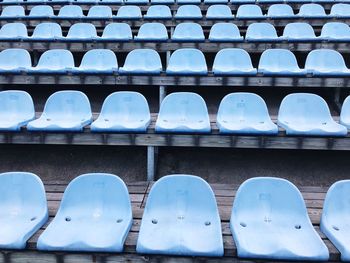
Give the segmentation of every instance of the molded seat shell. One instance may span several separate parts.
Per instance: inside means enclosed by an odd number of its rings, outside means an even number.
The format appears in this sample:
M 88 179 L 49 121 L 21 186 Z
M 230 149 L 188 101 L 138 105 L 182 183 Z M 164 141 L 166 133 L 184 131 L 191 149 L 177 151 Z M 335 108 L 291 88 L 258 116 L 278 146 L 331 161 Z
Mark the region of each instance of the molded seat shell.
M 348 96 L 344 101 L 342 107 L 340 117 L 340 123 L 349 129 L 350 129 L 350 96 Z
M 28 93 L 24 91 L 10 90 L 5 91 L 0 91 L 0 131 L 20 131 L 21 127 L 27 124 L 27 123 L 35 118 L 35 111 L 32 99 Z
M 150 0 L 151 4 L 158 4 L 156 5 L 161 4 L 165 5 L 168 4 L 175 4 L 175 0 L 151 0 L 151 2 Z
M 288 23 L 284 29 L 282 39 L 291 42 L 297 41 L 298 42 L 302 41 L 304 42 L 313 41 L 317 40 L 315 33 L 311 25 L 307 23 L 303 22 L 296 22 L 292 23 Z
M 284 4 L 274 4 L 270 6 L 268 10 L 267 17 L 272 18 L 292 18 L 294 17 L 294 13 L 292 8 L 290 5 Z
M 108 49 L 92 49 L 85 53 L 82 59 L 82 61 L 80 67 L 75 69 L 74 72 L 88 74 L 112 74 L 117 72 L 118 70 L 118 65 L 117 58 L 114 52 Z
M 30 55 L 28 51 L 23 49 L 12 48 L 10 49 L 6 49 L 0 52 L 0 73 L 7 73 L 16 74 L 29 71 L 32 67 L 32 64 Z
M 47 5 L 37 5 L 39 6 L 34 6 L 30 11 L 29 16 L 30 18 L 34 18 L 39 17 L 37 18 L 44 17 L 53 17 L 54 15 L 52 7 Z
M 130 199 L 126 185 L 120 178 L 112 174 L 96 173 L 82 175 L 74 179 L 67 187 L 65 191 L 58 211 L 54 219 L 39 238 L 37 244 L 38 250 L 71 251 L 112 252 L 122 252 L 124 243 L 132 224 L 132 212 Z
M 279 260 L 318 260 L 327 261 L 329 257 L 328 249 L 313 227 L 308 215 L 304 200 L 300 192 L 293 184 L 286 180 L 278 178 L 266 177 L 259 177 L 249 179 L 242 184 L 237 191 L 232 210 L 230 226 L 237 248 L 238 257 L 247 258 L 272 259 Z
M 93 24 L 89 23 L 75 23 L 77 24 L 73 24 L 69 29 L 66 39 L 68 41 L 90 41 L 98 38 L 95 26 Z
M 327 16 L 323 7 L 319 4 L 309 3 L 311 4 L 304 4 L 300 7 L 299 11 L 298 16 L 302 17 L 311 18 L 309 17 L 316 18 L 326 18 Z
M 199 5 L 201 2 L 201 0 L 176 0 L 177 4 L 181 5 L 186 4 Z
M 206 18 L 209 19 L 233 19 L 234 17 L 229 6 L 222 4 L 215 4 L 217 5 L 213 5 L 209 6 L 206 14 Z
M 25 249 L 27 240 L 39 230 L 45 223 L 48 219 L 48 211 L 45 191 L 44 186 L 39 177 L 32 173 L 20 172 L 10 172 L 0 174 L 0 190 L 1 194 L 0 201 L 0 248 L 5 249 Z
M 75 67 L 74 63 L 74 59 L 72 54 L 70 51 L 61 49 L 54 49 L 46 51 L 40 56 L 37 66 L 31 69 L 31 73 L 52 74 L 65 74 L 69 71 L 70 71 Z
M 162 133 L 209 133 L 211 130 L 208 112 L 205 102 L 201 96 L 195 93 L 187 92 L 175 92 L 165 97 L 161 104 L 160 111 L 156 122 L 155 131 Z
M 324 99 L 315 94 L 305 93 L 295 93 L 288 95 L 283 99 L 279 109 L 278 118 L 278 125 L 285 129 L 287 135 L 323 136 L 346 136 L 347 130 L 345 127 L 335 122 L 331 116 L 328 106 Z
M 74 18 L 72 19 L 84 17 L 83 12 L 81 7 L 77 5 L 67 5 L 60 8 L 60 9 L 57 17 L 60 18 Z
M 173 52 L 169 60 L 168 66 L 166 70 L 166 74 L 171 75 L 207 75 L 208 71 L 204 54 L 200 50 L 196 49 L 188 48 L 178 49 Z
M 124 0 L 125 5 L 126 4 L 139 5 L 145 5 L 149 4 L 149 0 Z
M 196 176 L 186 175 L 170 175 L 161 178 L 153 185 L 149 194 L 142 220 L 136 249 L 138 253 L 196 256 L 216 256 L 218 257 L 223 255 L 223 243 L 221 229 L 220 219 L 214 194 L 210 186 L 202 179 Z
M 240 34 L 240 32 L 237 26 L 237 25 L 230 23 L 215 23 L 211 28 L 208 39 L 212 42 L 237 42 L 243 41 L 243 37 Z
M 121 6 L 118 10 L 116 17 L 116 18 L 121 19 L 140 19 L 142 18 L 142 14 L 140 8 L 137 6 Z
M 259 134 L 276 135 L 278 132 L 278 127 L 271 121 L 265 101 L 259 96 L 253 93 L 239 92 L 226 95 L 221 102 L 218 110 L 217 119 L 217 126 L 219 127 L 220 133 L 229 134 Z
M 205 37 L 201 25 L 196 23 L 190 22 L 183 22 L 185 23 L 181 23 L 176 26 L 172 36 L 171 35 L 171 40 L 179 42 L 191 42 L 204 41 Z
M 0 39 L 12 40 L 16 40 L 27 39 L 28 37 L 27 27 L 22 23 L 9 23 L 3 25 L 0 30 Z
M 153 5 L 148 8 L 147 12 L 144 16 L 145 19 L 172 19 L 172 16 L 171 11 L 169 7 L 165 5 Z
M 151 120 L 149 107 L 147 101 L 143 95 L 137 92 L 127 92 L 122 91 L 113 93 L 106 98 L 104 102 L 98 119 L 91 124 L 91 132 L 146 132 Z
M 119 73 L 124 74 L 131 74 L 152 75 L 159 75 L 162 70 L 162 65 L 161 60 L 159 54 L 155 50 L 151 49 L 135 49 L 128 53 L 125 61 L 124 66 L 119 69 Z
M 320 39 L 328 41 L 350 41 L 350 28 L 347 24 L 339 22 L 329 22 L 325 24 L 324 24 L 321 32 Z
M 162 23 L 158 23 L 154 22 L 156 23 L 146 23 L 141 26 L 138 32 L 138 36 L 135 36 L 135 40 L 142 41 L 167 41 L 168 39 L 168 35 L 166 27 Z
M 245 40 L 250 41 L 278 41 L 280 40 L 277 34 L 276 30 L 272 24 L 263 22 L 261 23 L 253 23 L 248 26 L 248 28 L 246 32 Z
M 125 23 L 109 23 L 104 29 L 102 36 L 99 40 L 104 40 L 109 41 L 107 40 L 120 41 L 129 41 L 133 39 L 132 31 L 129 24 Z
M 25 16 L 25 12 L 23 7 L 21 6 L 5 6 L 2 11 L 1 13 L 1 17 L 23 17 Z
M 227 4 L 228 2 L 228 0 L 204 0 L 204 2 L 203 0 L 204 4 Z
M 179 6 L 175 15 L 175 19 L 200 19 L 202 18 L 202 14 L 200 9 L 198 6 L 194 5 L 182 5 L 184 6 Z
M 62 34 L 62 30 L 60 25 L 56 23 L 46 22 L 45 23 L 41 23 L 36 26 L 35 28 L 32 36 L 31 39 L 40 40 L 54 40 L 61 39 L 63 38 Z
M 261 9 L 259 5 L 251 4 L 242 4 L 244 5 L 240 5 L 237 10 L 236 18 L 241 19 L 261 19 L 265 17 L 263 14 Z
M 86 95 L 79 91 L 60 91 L 51 95 L 48 99 L 45 104 L 44 110 L 40 118 L 28 123 L 27 129 L 31 131 L 64 131 L 77 132 L 82 131 L 85 126 L 91 123 L 92 119 L 92 115 L 91 110 L 90 103 Z
M 88 18 L 99 18 L 104 19 L 113 17 L 112 16 L 112 9 L 108 6 L 92 6 L 89 10 L 87 17 Z
M 341 18 L 350 17 L 350 4 L 338 3 L 331 6 L 330 16 L 338 17 Z

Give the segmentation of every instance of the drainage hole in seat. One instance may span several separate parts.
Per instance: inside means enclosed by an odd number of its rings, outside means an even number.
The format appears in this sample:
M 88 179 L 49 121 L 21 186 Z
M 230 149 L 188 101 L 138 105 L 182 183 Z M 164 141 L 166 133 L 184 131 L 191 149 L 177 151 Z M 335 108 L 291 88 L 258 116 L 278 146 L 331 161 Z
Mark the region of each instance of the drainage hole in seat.
M 205 224 L 205 226 L 210 226 L 211 224 L 211 222 L 210 221 L 206 221 Z
M 120 223 L 124 220 L 122 219 L 116 219 L 118 220 L 115 222 Z
M 156 219 L 152 219 L 152 223 L 155 224 L 159 223 L 158 222 Z
M 29 220 L 32 221 L 36 220 L 36 217 L 33 217 Z
M 70 217 L 66 217 L 65 220 L 65 221 L 70 222 L 71 220 L 71 218 Z
M 336 226 L 332 226 L 333 229 L 337 231 L 339 231 L 339 228 Z
M 297 229 L 301 229 L 301 225 L 295 225 L 296 230 Z
M 243 227 L 246 227 L 248 225 L 246 223 L 242 222 L 239 224 Z

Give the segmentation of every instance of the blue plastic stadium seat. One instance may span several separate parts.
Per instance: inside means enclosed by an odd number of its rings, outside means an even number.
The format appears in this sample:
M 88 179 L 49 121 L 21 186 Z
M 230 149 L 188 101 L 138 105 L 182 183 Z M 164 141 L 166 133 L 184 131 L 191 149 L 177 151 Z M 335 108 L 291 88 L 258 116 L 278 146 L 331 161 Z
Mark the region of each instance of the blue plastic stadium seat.
M 171 11 L 169 7 L 165 5 L 153 5 L 148 8 L 147 12 L 144 16 L 145 19 L 172 19 L 172 16 Z
M 208 183 L 199 177 L 190 175 L 177 174 L 163 177 L 156 182 L 152 187 L 147 200 L 142 220 L 136 249 L 138 253 L 147 254 L 159 254 L 176 255 L 221 257 L 224 253 L 220 218 L 214 193 Z
M 35 120 L 28 123 L 27 129 L 31 131 L 63 131 L 78 132 L 83 130 L 83 127 L 91 123 L 92 117 L 91 109 L 89 100 L 85 94 L 79 91 L 72 91 L 67 90 L 56 92 L 49 97 L 45 104 L 44 110 L 40 118 Z
M 345 136 L 347 133 L 347 129 L 334 121 L 331 115 L 327 104 L 323 98 L 315 94 L 303 93 L 295 93 L 287 96 L 283 99 L 279 109 L 278 120 L 278 125 L 284 128 L 287 135 L 334 136 Z
M 45 17 L 50 18 L 54 16 L 53 10 L 51 6 L 47 5 L 38 5 L 36 6 L 35 6 L 30 10 L 29 17 L 33 19 L 36 18 L 41 18 Z
M 236 24 L 230 23 L 216 23 L 211 27 L 208 39 L 212 42 L 238 42 L 243 41 L 243 37 L 240 34 L 240 32 Z
M 161 4 L 165 5 L 168 4 L 175 4 L 175 0 L 150 0 L 151 4 L 157 4 L 157 5 Z
M 310 52 L 306 58 L 305 67 L 308 73 L 312 74 L 316 76 L 346 76 L 350 75 L 350 70 L 346 66 L 344 59 L 340 53 L 334 50 L 326 49 L 318 49 Z
M 169 63 L 165 73 L 168 75 L 207 75 L 208 71 L 206 61 L 204 55 L 200 50 L 191 48 L 184 48 L 182 49 L 178 49 L 173 52 L 169 60 Z
M 220 104 L 217 115 L 217 123 L 220 133 L 227 134 L 241 134 L 276 135 L 278 132 L 278 127 L 271 121 L 265 101 L 259 96 L 253 93 L 241 92 L 232 93 L 224 97 Z
M 10 49 L 6 49 L 0 52 L 0 73 L 4 74 L 5 73 L 16 74 L 29 71 L 32 67 L 32 64 L 30 55 L 28 51 L 23 49 L 12 48 Z
M 228 0 L 204 0 L 204 2 L 203 0 L 204 4 L 227 4 L 228 2 Z
M 155 130 L 156 132 L 165 133 L 209 133 L 211 130 L 208 112 L 207 107 L 205 102 L 201 96 L 195 93 L 189 92 L 175 92 L 165 97 L 161 104 L 161 105 L 157 121 L 156 120 Z
M 119 177 L 112 174 L 100 173 L 92 173 L 79 176 L 70 182 L 65 191 L 58 211 L 54 219 L 38 239 L 37 246 L 38 250 L 61 251 L 80 251 L 103 252 L 122 252 L 124 243 L 132 224 L 132 209 L 128 190 L 125 184 Z
M 122 91 L 113 93 L 106 98 L 104 102 L 98 119 L 91 124 L 91 131 L 94 132 L 142 132 L 142 133 L 146 132 L 151 120 L 149 107 L 147 101 L 143 95 L 137 92 L 132 92 Z
M 66 38 L 65 39 L 65 40 L 70 41 L 89 41 L 94 40 L 98 38 L 95 26 L 93 24 L 89 23 L 77 23 L 75 24 L 74 24 L 70 27 Z
M 233 19 L 234 17 L 229 6 L 222 4 L 216 4 L 209 6 L 209 7 L 206 14 L 206 18 L 209 19 Z
M 308 214 L 303 197 L 298 189 L 290 182 L 284 179 L 269 177 L 259 177 L 249 179 L 242 184 L 237 191 L 233 205 L 230 223 L 230 227 L 236 244 L 238 257 L 247 258 L 272 259 L 279 260 L 297 260 L 301 261 L 310 260 L 327 261 L 329 257 L 328 249 L 313 227 Z
M 149 0 L 124 0 L 125 5 L 126 4 L 139 5 L 145 5 L 149 4 Z
M 290 23 L 285 26 L 283 33 L 282 39 L 285 40 L 292 42 L 298 42 L 302 41 L 305 42 L 314 41 L 318 40 L 313 29 L 311 25 L 307 23 L 303 22 L 293 22 L 295 23 Z
M 152 75 L 159 75 L 162 70 L 162 65 L 161 60 L 159 54 L 155 50 L 151 49 L 135 49 L 128 53 L 125 61 L 124 66 L 119 69 L 119 73 L 124 74 L 131 74 Z
M 81 7 L 77 5 L 67 5 L 62 7 L 61 7 L 58 14 L 57 18 L 74 18 L 72 19 L 84 17 L 84 15 Z
M 21 127 L 28 123 L 29 121 L 33 120 L 35 116 L 35 112 L 33 102 L 31 96 L 27 92 L 23 91 L 12 90 L 0 91 L 0 131 L 20 131 Z
M 269 23 L 262 22 L 260 23 L 253 23 L 249 25 L 247 30 L 246 33 L 245 40 L 250 41 L 258 42 L 261 41 L 279 41 L 280 39 L 277 35 L 277 34 L 276 30 L 273 25 Z
M 9 23 L 3 25 L 0 30 L 0 39 L 9 40 L 16 40 L 27 39 L 28 37 L 27 27 L 22 23 Z
M 109 40 L 117 41 L 129 41 L 133 39 L 133 37 L 131 29 L 128 23 L 110 23 L 104 28 L 102 36 L 100 39 L 101 40 L 111 41 Z
M 175 28 L 175 29 L 171 38 L 173 41 L 182 42 L 200 42 L 205 40 L 205 37 L 201 25 L 196 23 L 190 22 L 185 22 L 178 24 Z
M 347 24 L 339 22 L 329 22 L 325 24 L 324 24 L 321 32 L 320 39 L 328 41 L 350 41 L 350 28 Z
M 122 4 L 123 2 L 123 0 L 99 0 L 103 3 L 114 4 Z
M 350 129 L 350 96 L 348 96 L 344 101 L 342 107 L 340 117 L 340 123 L 349 129 Z
M 12 3 L 20 4 L 24 2 L 24 0 L 2 0 L 2 3 L 7 4 L 14 4 Z
M 45 191 L 44 186 L 39 177 L 34 174 L 25 172 L 9 172 L 0 174 L 0 189 L 1 195 L 0 208 L 1 212 L 0 227 L 0 249 L 25 249 L 27 240 L 43 226 L 48 219 L 48 211 Z
M 21 6 L 5 6 L 2 11 L 1 13 L 1 17 L 23 17 L 25 16 L 25 12 L 23 7 Z
M 350 262 L 350 242 L 349 244 L 350 230 L 348 220 L 350 212 L 349 200 L 350 192 L 350 180 L 343 180 L 335 183 L 330 187 L 328 191 L 324 202 L 323 209 L 320 226 L 320 229 L 335 246 L 339 250 L 341 254 L 341 261 Z
M 294 17 L 294 13 L 292 8 L 290 5 L 284 4 L 274 4 L 270 6 L 268 10 L 267 17 L 272 19 L 276 18 L 280 19 L 281 18 L 292 18 Z
M 181 5 L 184 4 L 193 4 L 197 5 L 201 3 L 201 0 L 176 0 L 177 4 Z
M 53 40 L 62 39 L 62 30 L 59 24 L 55 23 L 47 22 L 43 23 L 38 24 L 35 28 L 32 36 L 31 39 L 36 40 L 44 41 L 45 40 Z
M 259 5 L 251 4 L 243 4 L 238 7 L 236 17 L 239 19 L 261 19 L 265 17 L 263 14 L 261 9 Z
M 54 49 L 46 51 L 40 56 L 39 61 L 36 67 L 31 69 L 32 74 L 33 73 L 54 74 L 64 74 L 70 71 L 74 68 L 74 59 L 72 54 L 70 51 L 61 49 Z
M 326 18 L 327 16 L 324 9 L 321 5 L 312 3 L 310 4 L 304 4 L 300 7 L 299 11 L 298 16 L 308 18 Z
M 142 41 L 167 41 L 168 39 L 168 33 L 166 28 L 163 23 L 159 23 L 153 22 L 155 23 L 148 23 L 142 24 L 142 25 L 139 29 L 138 34 L 139 35 L 135 36 L 135 40 Z
M 74 69 L 74 73 L 95 74 L 112 74 L 118 72 L 118 65 L 117 58 L 114 52 L 108 49 L 94 49 L 90 50 L 84 54 L 80 67 Z
M 112 16 L 112 9 L 108 6 L 92 6 L 89 10 L 87 17 L 88 18 L 97 18 L 104 19 L 111 18 Z
M 302 75 L 306 75 L 306 70 L 299 68 L 298 63 L 294 54 L 290 50 L 286 49 L 266 49 L 262 54 L 260 58 L 258 69 L 258 73 L 265 75 L 282 75 L 289 76 Z
M 349 18 L 350 16 L 350 4 L 349 4 L 338 3 L 333 5 L 330 12 L 330 16 L 342 18 Z
M 240 5 L 245 4 L 253 4 L 257 1 L 255 0 L 230 0 L 228 1 L 232 4 L 236 4 Z
M 179 6 L 175 15 L 175 19 L 201 19 L 202 17 L 201 9 L 198 6 L 194 5 L 182 5 L 184 6 Z
M 116 17 L 116 18 L 121 19 L 140 19 L 142 18 L 142 14 L 140 8 L 141 7 L 135 6 L 121 6 L 118 10 Z
M 252 65 L 251 59 L 249 55 L 245 50 L 237 48 L 227 48 L 221 50 L 216 54 L 213 65 L 213 71 L 214 75 L 256 75 L 257 71 Z

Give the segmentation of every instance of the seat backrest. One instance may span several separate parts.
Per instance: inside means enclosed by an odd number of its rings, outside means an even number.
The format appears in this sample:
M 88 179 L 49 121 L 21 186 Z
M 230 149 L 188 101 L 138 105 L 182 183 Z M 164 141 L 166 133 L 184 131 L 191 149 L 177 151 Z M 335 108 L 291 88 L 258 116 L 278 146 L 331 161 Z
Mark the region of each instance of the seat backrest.
M 108 6 L 92 6 L 89 10 L 87 17 L 94 17 L 111 18 L 112 16 L 112 9 Z
M 259 5 L 251 4 L 243 4 L 238 7 L 236 16 L 237 18 L 252 17 L 261 17 L 263 16 L 262 11 Z
M 350 37 L 350 28 L 347 24 L 340 22 L 329 22 L 325 24 L 324 24 L 322 28 L 321 35 L 319 36 L 326 38 L 336 38 L 334 39 L 341 38 Z
M 321 5 L 312 3 L 310 4 L 304 4 L 300 7 L 298 15 L 301 16 L 326 16 L 325 10 L 324 9 Z
M 94 50 L 90 50 L 84 54 L 80 67 L 80 68 L 87 69 L 103 70 L 104 69 L 112 69 L 110 68 L 117 69 L 118 65 L 117 58 L 114 52 L 108 49 L 92 49 Z
M 56 23 L 46 22 L 45 23 L 41 23 L 36 26 L 34 30 L 33 35 L 32 37 L 37 38 L 53 38 L 62 37 L 62 30 L 60 25 Z
M 116 38 L 121 39 L 130 40 L 133 38 L 131 29 L 129 24 L 125 23 L 110 23 L 105 27 L 103 31 L 102 38 Z
M 262 70 L 280 71 L 285 70 L 296 70 L 300 69 L 298 65 L 298 63 L 295 56 L 290 50 L 286 49 L 266 49 L 262 54 L 259 61 L 259 65 L 258 68 Z
M 312 50 L 308 55 L 306 59 L 305 65 L 305 69 L 309 70 L 328 71 L 338 71 L 347 70 L 343 56 L 338 52 L 334 50 L 328 49 L 319 49 L 315 50 Z
M 341 110 L 340 119 L 340 123 L 347 127 L 349 130 L 350 128 L 350 96 L 348 96 L 344 101 Z
M 22 67 L 22 68 L 26 68 L 28 69 L 32 67 L 32 64 L 30 55 L 28 51 L 23 49 L 12 48 L 10 49 L 6 49 L 0 52 L 0 69 L 14 69 Z
M 0 117 L 1 121 L 15 121 L 19 122 L 34 119 L 35 115 L 35 111 L 33 101 L 31 97 L 27 92 L 18 90 L 8 90 L 0 92 Z
M 220 4 L 216 4 L 208 7 L 206 15 L 207 18 L 212 18 L 219 17 L 217 18 L 224 17 L 233 17 L 230 7 L 226 5 Z
M 29 14 L 29 16 L 34 16 L 41 17 L 52 16 L 54 15 L 52 7 L 47 5 L 37 5 L 39 6 L 34 6 L 31 10 Z
M 285 26 L 283 33 L 283 37 L 289 38 L 292 39 L 314 38 L 316 38 L 315 32 L 310 24 L 303 22 L 293 22 L 295 23 L 290 23 Z
M 269 7 L 267 15 L 269 17 L 289 17 L 294 16 L 294 13 L 292 7 L 286 4 L 274 4 Z
M 72 68 L 75 66 L 74 63 L 74 59 L 72 54 L 70 51 L 61 49 L 53 49 L 51 50 L 45 51 L 40 57 L 38 63 L 37 68 L 56 69 L 56 70 L 68 68 Z
M 246 33 L 246 39 L 248 38 L 254 39 L 258 39 L 263 38 L 261 39 L 270 38 L 278 38 L 276 30 L 272 24 L 263 22 L 261 23 L 253 23 L 249 25 L 247 30 Z
M 222 49 L 216 54 L 213 65 L 213 69 L 214 73 L 218 68 L 226 67 L 234 70 L 235 69 L 243 71 L 249 70 L 253 69 L 252 62 L 250 56 L 247 51 L 243 49 L 235 48 L 224 48 L 226 49 Z
M 97 34 L 96 29 L 94 25 L 90 23 L 75 23 L 77 24 L 73 24 L 69 29 L 68 33 L 67 38 L 92 38 L 97 37 Z
M 84 17 L 83 12 L 81 7 L 77 5 L 66 5 L 62 7 L 61 7 L 58 14 L 58 17 Z
M 227 23 L 221 22 L 223 23 L 217 23 L 212 26 L 210 30 L 209 36 L 208 40 L 215 39 L 225 38 L 236 39 L 242 39 L 242 37 L 238 28 L 237 25 L 236 25 L 232 23 Z
M 150 18 L 171 18 L 172 16 L 171 12 L 169 7 L 165 5 L 153 5 L 149 7 L 145 16 L 145 17 Z
M 172 38 L 179 39 L 183 39 L 183 40 L 195 38 L 202 39 L 204 40 L 204 35 L 203 30 L 200 24 L 195 23 L 191 22 L 183 22 L 185 23 L 181 23 L 176 26 L 172 36 Z
M 334 4 L 331 8 L 330 15 L 333 16 L 350 16 L 350 4 L 336 3 L 338 4 Z
M 5 6 L 2 11 L 1 16 L 2 17 L 20 17 L 25 16 L 25 12 L 23 7 L 21 6 Z
M 201 17 L 202 15 L 200 8 L 196 5 L 183 5 L 179 6 L 177 11 L 175 17 Z
M 152 49 L 135 49 L 128 53 L 128 54 L 125 60 L 124 67 L 124 68 L 129 69 L 133 69 L 134 73 L 139 71 L 144 72 L 146 68 L 147 69 L 158 70 L 159 68 L 159 73 L 162 69 L 162 65 L 159 53 Z
M 135 19 L 143 17 L 140 9 L 138 6 L 121 6 L 118 10 L 116 17 L 122 17 L 135 18 Z
M 13 37 L 20 37 L 27 38 L 28 36 L 27 27 L 22 23 L 9 23 L 3 25 L 0 30 L 0 38 Z
M 200 70 L 204 68 L 208 69 L 207 68 L 206 60 L 204 55 L 200 50 L 191 48 L 185 48 L 181 49 L 178 49 L 173 52 L 170 57 L 168 67 L 189 68 L 193 70 Z
M 151 38 L 168 39 L 168 33 L 166 28 L 163 23 L 160 23 L 154 22 L 152 23 L 148 23 L 142 24 L 142 25 L 139 29 L 137 37 L 140 38 Z

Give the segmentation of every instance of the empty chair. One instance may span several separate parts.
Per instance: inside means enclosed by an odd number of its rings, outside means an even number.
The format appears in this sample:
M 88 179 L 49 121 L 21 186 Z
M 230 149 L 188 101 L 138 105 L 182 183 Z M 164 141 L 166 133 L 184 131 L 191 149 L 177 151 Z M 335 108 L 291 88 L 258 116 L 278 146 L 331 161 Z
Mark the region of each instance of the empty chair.
M 261 19 L 265 17 L 262 13 L 262 11 L 259 5 L 251 4 L 243 4 L 238 7 L 236 17 L 239 19 Z
M 336 76 L 343 75 L 347 76 L 350 72 L 348 68 L 346 67 L 344 59 L 340 53 L 334 50 L 326 49 L 318 49 L 310 52 L 306 58 L 305 67 L 308 73 L 312 74 L 316 76 Z
M 127 41 L 132 40 L 133 37 L 131 29 L 128 23 L 110 23 L 104 28 L 103 33 L 100 39 L 100 40 L 113 41 Z
M 204 0 L 204 4 L 227 4 L 228 2 L 228 0 Z
M 66 38 L 65 39 L 65 40 L 70 41 L 89 41 L 94 40 L 98 38 L 95 26 L 93 24 L 89 23 L 77 23 L 75 24 L 74 24 L 70 27 Z
M 137 92 L 124 92 L 122 91 L 113 93 L 106 98 L 102 106 L 101 112 L 97 120 L 91 124 L 91 132 L 146 132 L 151 120 L 149 107 L 147 101 L 143 95 Z
M 294 17 L 294 13 L 292 8 L 290 5 L 284 4 L 274 4 L 270 6 L 268 10 L 267 17 L 272 18 L 292 18 Z
M 213 65 L 213 71 L 214 75 L 256 75 L 257 71 L 252 65 L 251 59 L 249 55 L 245 50 L 237 48 L 227 48 L 221 50 L 216 54 Z
M 149 4 L 149 0 L 124 0 L 123 2 L 126 4 L 130 4 L 141 5 L 145 5 Z
M 117 72 L 118 70 L 118 65 L 117 58 L 114 52 L 110 50 L 106 49 L 92 49 L 94 50 L 90 50 L 84 54 L 80 67 L 75 69 L 74 72 L 78 73 L 91 74 L 112 74 Z
M 42 40 L 40 41 L 47 40 L 53 40 L 62 39 L 62 30 L 59 24 L 55 23 L 47 22 L 43 23 L 41 23 L 36 26 L 35 28 L 32 36 L 31 39 L 36 40 Z
M 122 252 L 124 243 L 132 224 L 132 212 L 129 194 L 126 185 L 119 177 L 112 174 L 100 173 L 92 173 L 79 176 L 70 182 L 65 191 L 58 211 L 54 219 L 40 236 L 37 243 L 38 250 L 71 251 L 112 252 Z
M 54 49 L 46 51 L 40 56 L 37 66 L 31 70 L 32 73 L 55 74 L 64 74 L 70 71 L 74 68 L 74 59 L 72 54 L 70 51 L 61 49 Z
M 25 172 L 9 172 L 0 174 L 0 189 L 1 193 L 0 212 L 0 248 L 5 249 L 25 249 L 27 240 L 43 226 L 48 219 L 48 211 L 45 191 L 44 186 L 39 177 L 34 174 Z
M 211 27 L 208 39 L 212 42 L 231 42 L 242 41 L 243 39 L 238 28 L 236 24 L 230 23 L 216 23 Z
M 301 41 L 305 41 L 305 42 L 318 40 L 313 29 L 311 25 L 307 23 L 303 22 L 293 22 L 295 23 L 290 23 L 285 26 L 283 33 L 282 39 L 285 40 L 292 42 Z
M 47 5 L 37 5 L 39 6 L 35 6 L 30 10 L 29 17 L 33 19 L 35 18 L 50 17 L 54 16 L 53 10 L 51 6 Z
M 195 4 L 200 4 L 201 2 L 201 0 L 176 0 L 177 4 L 193 4 L 197 5 Z
M 237 4 L 240 5 L 250 3 L 248 4 L 252 3 L 253 4 L 257 1 L 253 0 L 229 0 L 229 2 L 233 4 Z
M 161 104 L 159 113 L 158 118 L 156 122 L 155 129 L 156 132 L 165 133 L 209 133 L 211 130 L 208 112 L 207 107 L 205 102 L 201 96 L 195 93 L 187 92 L 176 92 L 170 94 L 165 97 Z
M 194 5 L 183 5 L 178 8 L 176 13 L 175 15 L 175 19 L 200 19 L 202 18 L 202 14 L 200 9 L 198 6 Z
M 0 30 L 0 39 L 12 40 L 16 40 L 27 39 L 28 37 L 27 27 L 22 23 L 9 23 L 3 25 Z
M 327 16 L 324 9 L 321 5 L 312 3 L 310 4 L 304 4 L 300 7 L 299 11 L 298 16 L 302 17 L 311 18 L 326 18 Z
M 155 50 L 151 49 L 136 49 L 129 52 L 125 60 L 124 66 L 119 69 L 119 73 L 124 74 L 131 74 L 152 75 L 157 75 L 161 73 L 162 69 L 162 65 L 161 60 L 159 54 Z
M 57 18 L 74 18 L 72 19 L 84 17 L 83 12 L 81 7 L 77 5 L 67 5 L 62 7 L 61 7 L 58 14 Z
M 147 12 L 144 16 L 145 19 L 171 19 L 172 17 L 172 15 L 169 7 L 165 5 L 153 5 L 148 8 Z
M 91 123 L 92 119 L 92 115 L 91 110 L 90 103 L 86 95 L 79 91 L 72 91 L 66 90 L 56 92 L 49 97 L 45 104 L 44 110 L 40 118 L 35 120 L 28 123 L 27 129 L 31 131 L 61 131 L 78 132 L 83 130 L 83 127 Z
M 300 69 L 297 62 L 295 55 L 289 50 L 285 49 L 268 49 L 263 52 L 260 58 L 258 69 L 258 73 L 265 75 L 305 75 L 306 73 L 305 69 Z
M 348 96 L 344 101 L 342 107 L 340 117 L 340 123 L 349 129 L 350 129 L 350 97 Z
M 280 40 L 277 34 L 276 30 L 272 24 L 267 23 L 263 22 L 265 23 L 253 23 L 249 25 L 247 30 L 246 33 L 245 39 L 248 41 L 278 41 Z
M 239 188 L 236 194 L 233 205 L 230 223 L 230 227 L 236 244 L 238 257 L 251 258 L 285 260 L 318 260 L 327 261 L 329 257 L 328 249 L 313 227 L 308 215 L 304 200 L 299 190 L 290 182 L 284 179 L 269 177 L 258 177 L 246 180 Z
M 12 17 L 23 17 L 25 16 L 25 12 L 23 7 L 21 6 L 4 6 L 2 10 L 0 18 L 1 17 L 7 18 Z
M 112 9 L 108 6 L 92 6 L 89 10 L 87 17 L 88 18 L 98 18 L 102 19 L 111 18 L 112 16 Z
M 176 26 L 172 36 L 171 37 L 172 41 L 183 42 L 187 42 L 202 41 L 206 40 L 201 25 L 196 23 L 190 22 L 183 22 L 185 23 L 181 23 Z
M 0 131 L 19 131 L 21 128 L 35 117 L 35 112 L 33 102 L 31 96 L 27 92 L 23 91 L 12 90 L 0 91 Z
M 350 41 L 350 28 L 347 24 L 339 22 L 329 22 L 325 24 L 324 24 L 321 32 L 320 39 L 328 41 Z
M 140 19 L 142 18 L 142 14 L 140 8 L 137 6 L 121 6 L 118 10 L 116 17 L 116 18 L 121 19 Z
M 175 2 L 175 0 L 151 0 L 151 2 L 150 0 L 151 4 L 164 4 L 162 5 L 170 4 L 174 4 Z
M 206 75 L 208 72 L 206 61 L 204 55 L 200 50 L 191 48 L 184 48 L 182 49 L 178 49 L 173 52 L 169 60 L 169 63 L 166 70 L 166 74 L 171 75 Z
M 163 177 L 156 182 L 152 187 L 147 200 L 142 220 L 136 249 L 137 253 L 197 256 L 223 256 L 224 251 L 221 230 L 221 223 L 214 193 L 208 183 L 199 177 L 190 175 L 177 174 Z
M 6 49 L 0 52 L 0 73 L 4 74 L 7 73 L 12 74 L 16 74 L 29 71 L 32 67 L 32 64 L 30 55 L 28 51 L 23 49 L 12 48 L 10 49 Z
M 341 18 L 350 17 L 350 4 L 337 3 L 337 4 L 332 5 L 330 13 L 330 16 L 338 17 Z
M 122 4 L 123 2 L 123 0 L 101 0 L 102 3 L 115 4 Z
M 166 27 L 161 23 L 144 23 L 139 29 L 138 34 L 139 35 L 135 36 L 135 40 L 142 41 L 164 41 L 168 40 L 168 35 Z
M 295 93 L 287 96 L 283 99 L 279 109 L 278 118 L 278 125 L 282 127 L 286 130 L 286 134 L 289 135 L 334 136 L 345 136 L 347 133 L 347 129 L 343 126 L 335 122 L 331 116 L 328 106 L 324 99 L 315 94 L 303 93 Z
M 206 18 L 209 19 L 233 19 L 234 17 L 229 6 L 225 5 L 215 4 L 217 5 L 213 5 L 209 6 L 206 14 Z

